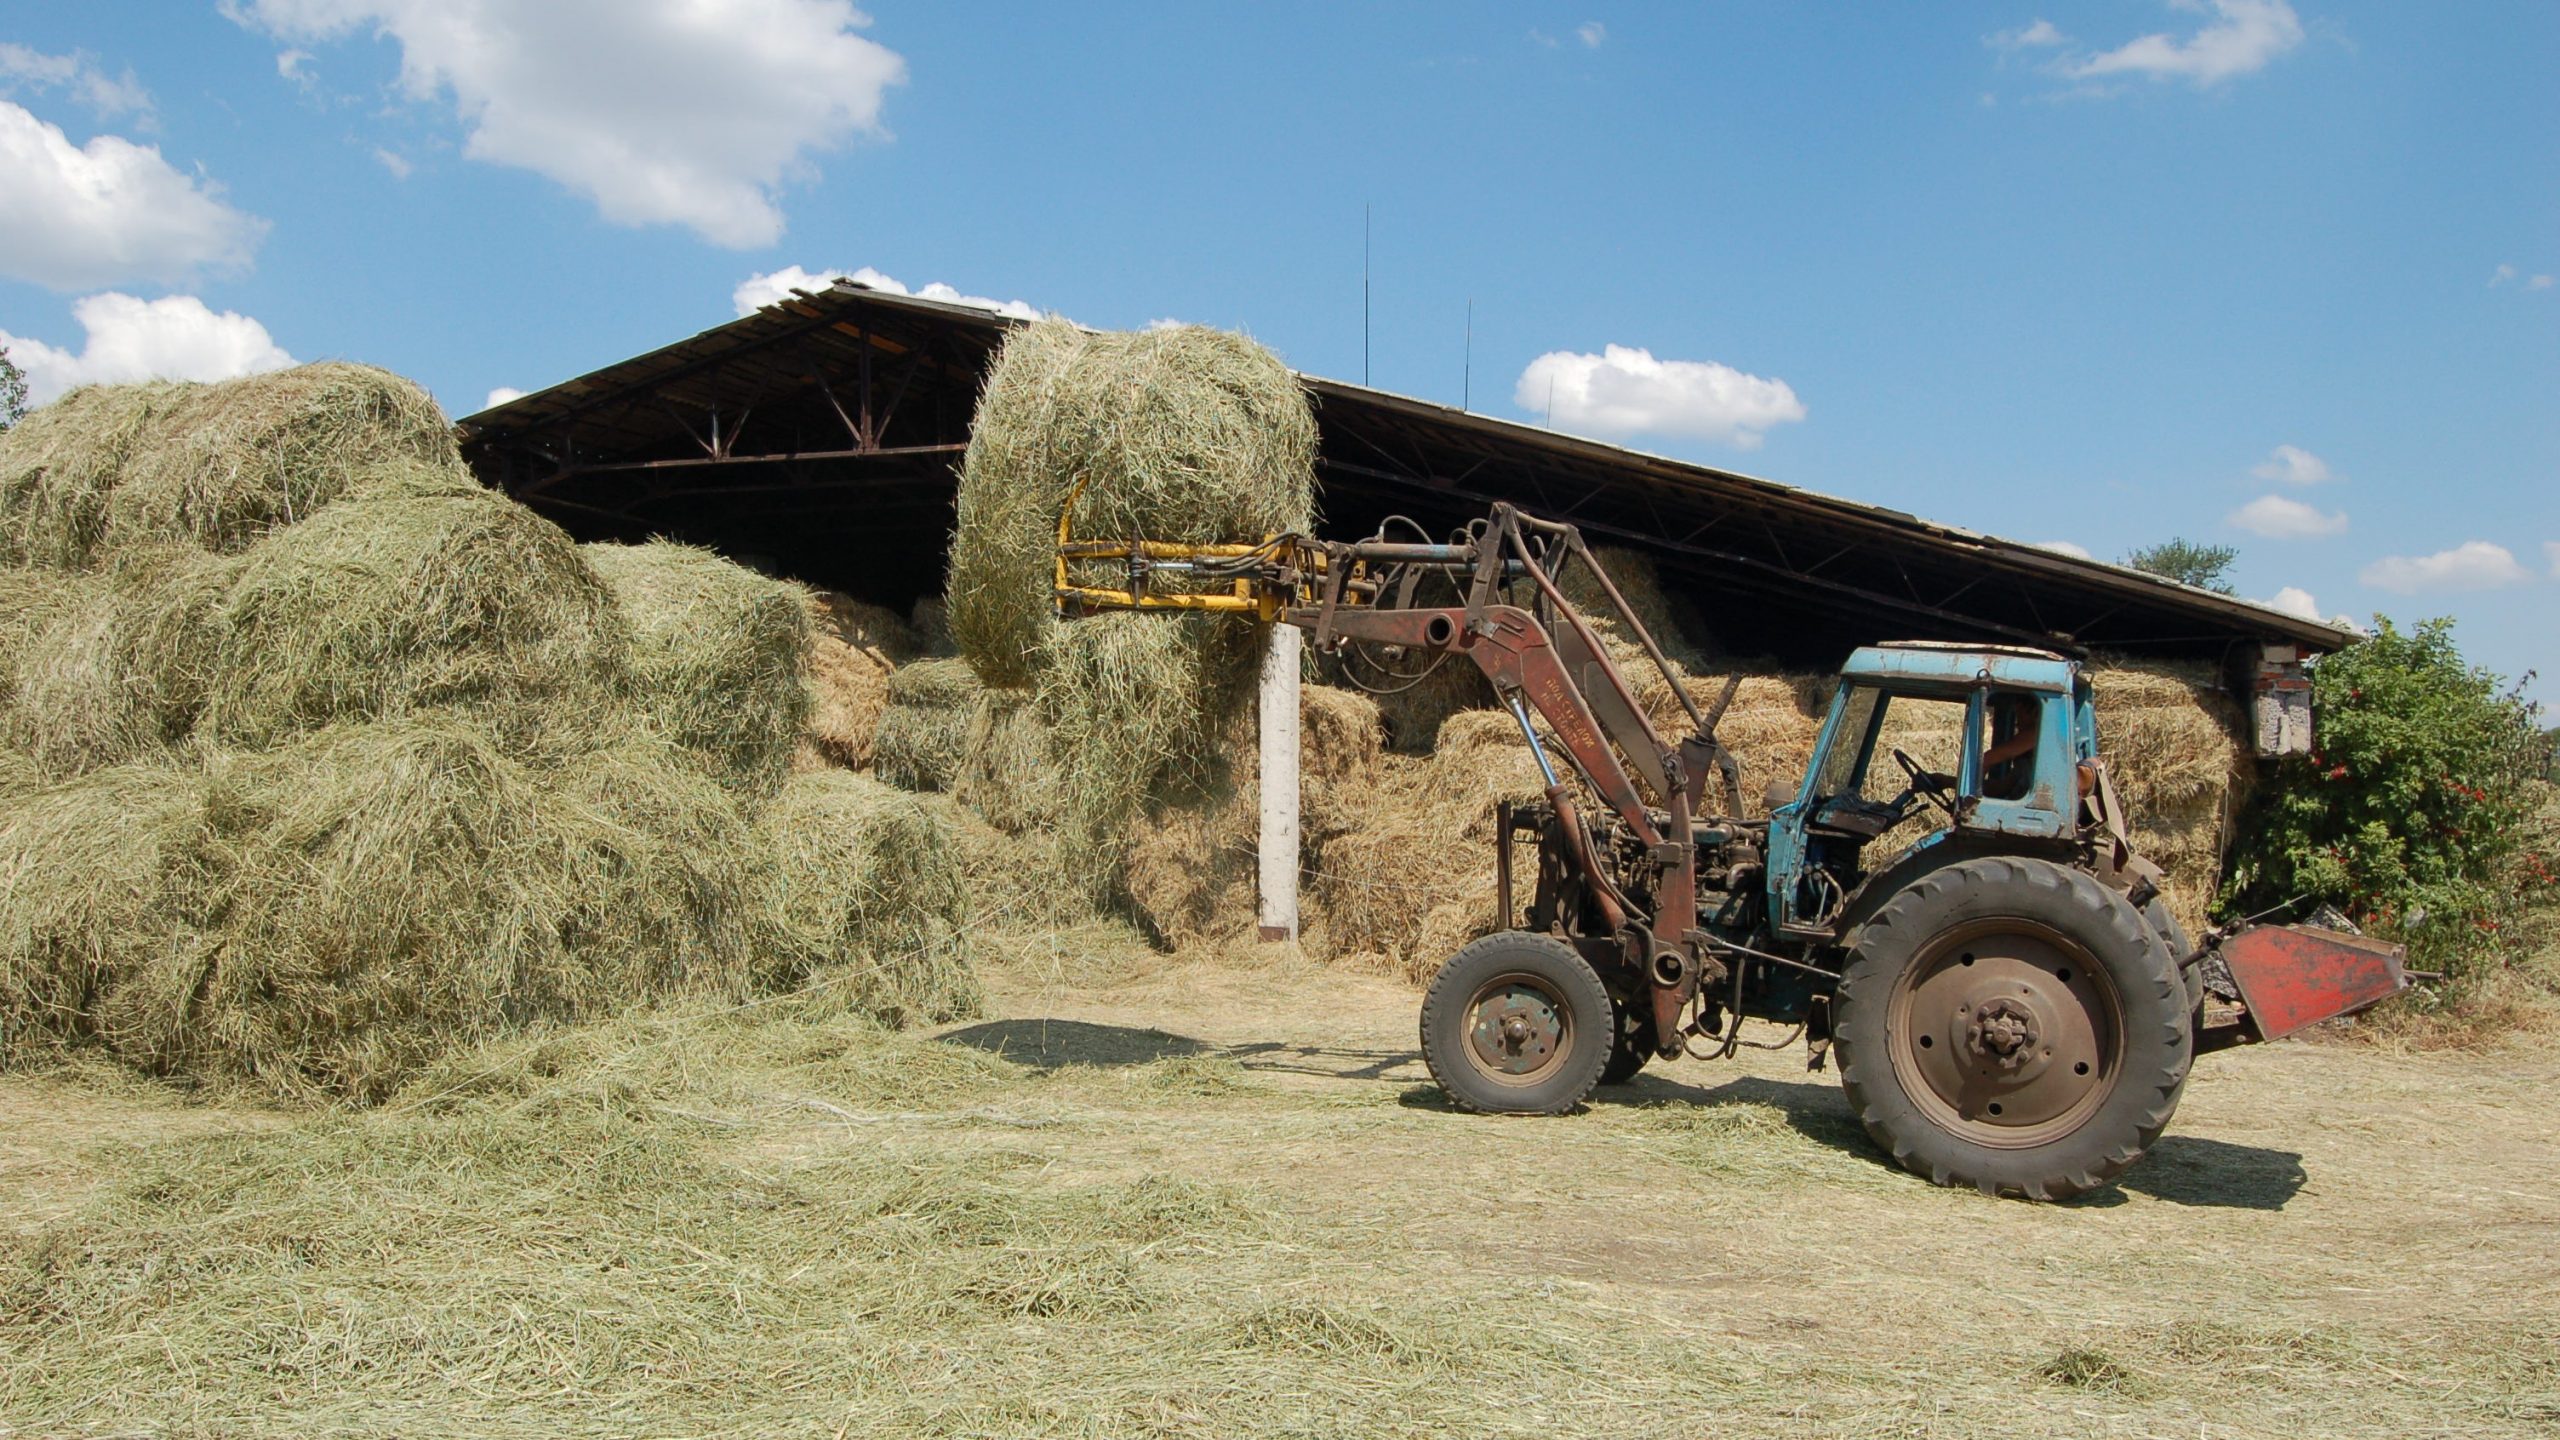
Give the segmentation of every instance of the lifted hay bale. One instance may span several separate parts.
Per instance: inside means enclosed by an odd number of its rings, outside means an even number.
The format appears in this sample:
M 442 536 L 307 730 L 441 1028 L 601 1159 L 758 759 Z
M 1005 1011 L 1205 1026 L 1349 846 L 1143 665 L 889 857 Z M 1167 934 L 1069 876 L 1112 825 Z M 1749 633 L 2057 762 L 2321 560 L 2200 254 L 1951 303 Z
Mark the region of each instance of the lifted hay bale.
M 1097 334 L 1053 318 L 1013 332 L 996 358 L 981 398 L 961 479 L 947 595 L 952 632 L 984 680 L 998 686 L 1027 684 L 1041 663 L 1057 620 L 1051 591 L 1058 524 L 1069 495 L 1077 493 L 1073 530 L 1085 538 L 1132 538 L 1204 543 L 1257 540 L 1274 531 L 1309 529 L 1312 519 L 1315 425 L 1302 387 L 1277 358 L 1245 337 L 1195 326 Z
M 218 638 L 205 701 L 204 730 L 224 743 L 255 746 L 338 721 L 457 706 L 479 713 L 509 746 L 579 732 L 628 691 L 630 638 L 611 593 L 564 533 L 508 498 L 481 495 L 348 500 L 274 534 L 237 559 L 237 573 L 215 616 Z
M 640 545 L 587 544 L 578 549 L 608 587 L 632 639 L 631 668 L 640 703 L 674 742 L 703 756 L 726 783 L 749 795 L 768 795 L 781 784 L 812 707 L 811 687 L 803 681 L 803 664 L 812 645 L 810 602 L 796 586 L 762 577 L 709 551 L 662 540 Z
M 131 447 L 106 504 L 106 533 L 111 544 L 180 540 L 225 553 L 243 550 L 272 528 L 308 520 L 378 467 L 408 462 L 467 481 L 449 422 L 422 388 L 386 370 L 342 362 L 322 362 L 215 384 L 186 386 L 154 403 L 144 431 Z
M 873 742 L 873 769 L 881 781 L 907 790 L 940 791 L 950 788 L 966 752 L 970 721 L 983 687 L 969 663 L 959 660 L 923 661 L 897 668 L 887 679 L 884 707 Z
M 932 801 L 841 770 L 792 777 L 758 823 L 774 857 L 765 888 L 765 910 L 782 957 L 771 983 L 781 988 L 799 987 L 896 1024 L 949 1021 L 974 1015 L 984 999 L 960 947 L 970 905 L 951 829 Z
M 132 451 L 148 432 L 153 417 L 192 387 L 165 382 L 81 386 L 32 412 L 0 436 L 0 562 L 74 569 L 91 563 L 107 532 L 108 497 L 121 479 Z

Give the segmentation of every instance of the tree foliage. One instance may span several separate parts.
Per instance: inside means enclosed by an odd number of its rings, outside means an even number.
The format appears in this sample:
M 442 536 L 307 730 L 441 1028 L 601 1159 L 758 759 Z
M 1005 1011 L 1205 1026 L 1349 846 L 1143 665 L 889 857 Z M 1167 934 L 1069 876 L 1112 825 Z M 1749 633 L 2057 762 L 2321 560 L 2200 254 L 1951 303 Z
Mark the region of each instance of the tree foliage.
M 0 431 L 4 431 L 14 426 L 26 414 L 28 390 L 25 375 L 10 359 L 5 345 L 0 345 Z
M 2179 582 L 2225 594 L 2236 594 L 2234 586 L 2223 578 L 2238 555 L 2234 546 L 2196 543 L 2182 538 L 2174 538 L 2158 544 L 2133 550 L 2124 559 L 2126 565 Z
M 2225 896 L 2227 908 L 2245 914 L 2298 897 L 2335 905 L 2356 920 L 2406 941 L 2420 964 L 2463 972 L 2515 959 L 2531 923 L 2560 901 L 2560 856 L 2555 856 L 2551 734 L 2541 726 L 2539 708 L 2496 675 L 2464 661 L 2447 619 L 2428 620 L 2405 632 L 2384 618 L 2377 633 L 2312 665 L 2316 749 L 2284 760 L 2243 826 Z

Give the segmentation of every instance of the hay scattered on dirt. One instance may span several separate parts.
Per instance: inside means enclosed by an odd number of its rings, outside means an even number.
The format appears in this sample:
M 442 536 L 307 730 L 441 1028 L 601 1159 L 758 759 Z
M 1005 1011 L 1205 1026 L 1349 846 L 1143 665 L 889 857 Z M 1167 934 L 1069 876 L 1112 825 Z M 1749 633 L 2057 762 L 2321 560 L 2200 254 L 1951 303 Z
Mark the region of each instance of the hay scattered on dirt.
M 959 660 L 922 661 L 897 668 L 886 680 L 886 703 L 873 740 L 873 769 L 880 780 L 908 790 L 940 791 L 949 789 L 965 755 L 971 717 L 983 687 L 969 663 Z
M 1311 526 L 1315 427 L 1299 382 L 1266 350 L 1241 336 L 1195 326 L 1096 334 L 1054 318 L 1013 332 L 991 368 L 974 423 L 960 487 L 947 593 L 951 628 L 963 651 L 990 685 L 1021 686 L 1037 671 L 1056 623 L 1051 589 L 1058 522 L 1068 496 L 1082 487 L 1073 527 L 1081 537 L 1200 542 L 1246 541 Z
M 645 545 L 588 544 L 578 549 L 608 587 L 631 638 L 631 668 L 639 701 L 672 740 L 704 756 L 730 784 L 748 794 L 767 795 L 780 785 L 812 710 L 812 687 L 802 679 L 812 645 L 810 605 L 798 587 L 763 577 L 703 549 L 657 540 Z
M 786 965 L 775 981 L 782 986 L 805 985 L 844 1007 L 901 1024 L 946 1021 L 975 1014 L 984 1000 L 960 947 L 970 908 L 953 834 L 932 803 L 864 776 L 830 771 L 792 777 L 759 822 L 775 856 L 766 896 Z
M 464 478 L 450 424 L 423 388 L 386 370 L 341 362 L 323 362 L 217 384 L 186 386 L 155 404 L 146 429 L 132 448 L 106 506 L 110 542 L 183 539 L 226 554 L 244 549 L 272 528 L 307 520 L 378 468 L 404 462 Z

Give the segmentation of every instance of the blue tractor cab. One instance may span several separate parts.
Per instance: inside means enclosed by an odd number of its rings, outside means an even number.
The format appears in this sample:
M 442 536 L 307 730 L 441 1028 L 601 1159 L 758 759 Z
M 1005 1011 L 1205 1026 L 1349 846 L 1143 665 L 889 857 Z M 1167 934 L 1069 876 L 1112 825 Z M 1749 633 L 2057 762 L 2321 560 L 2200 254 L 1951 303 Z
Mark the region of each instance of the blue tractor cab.
M 1966 834 L 2002 837 L 2006 849 L 2068 848 L 2079 836 L 2080 810 L 2098 753 L 2093 694 L 2075 661 L 2051 652 L 2022 648 L 1906 642 L 1859 648 L 1848 660 L 1806 772 L 1790 794 L 1772 793 L 1766 881 L 1769 913 L 1777 930 L 1806 937 L 1834 934 L 1851 895 L 1841 876 L 1871 870 Z

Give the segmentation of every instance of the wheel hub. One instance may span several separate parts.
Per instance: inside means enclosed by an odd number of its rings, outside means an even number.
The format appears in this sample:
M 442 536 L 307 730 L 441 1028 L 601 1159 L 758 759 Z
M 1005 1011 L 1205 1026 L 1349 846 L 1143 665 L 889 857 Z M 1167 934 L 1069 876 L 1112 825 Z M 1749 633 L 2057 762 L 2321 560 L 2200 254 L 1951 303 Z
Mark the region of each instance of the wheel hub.
M 2092 1111 L 2114 1084 L 2121 1023 L 2113 986 L 2084 947 L 2033 922 L 2004 920 L 1977 924 L 1936 941 L 1898 982 L 1892 999 L 1895 1066 L 1907 1076 L 1923 1110 L 1938 1124 L 1976 1143 L 2004 1147 L 2032 1146 L 2070 1132 Z
M 1470 1045 L 1479 1064 L 1491 1071 L 1509 1076 L 1527 1076 L 1541 1071 L 1554 1062 L 1565 1041 L 1565 1022 L 1556 999 L 1537 987 L 1515 981 L 1494 984 L 1479 993 L 1471 1012 Z
M 1965 1031 L 1968 1049 L 2001 1071 L 2016 1071 L 2035 1056 L 2040 1038 L 2033 1009 L 2005 996 L 1996 996 L 1971 1009 Z

